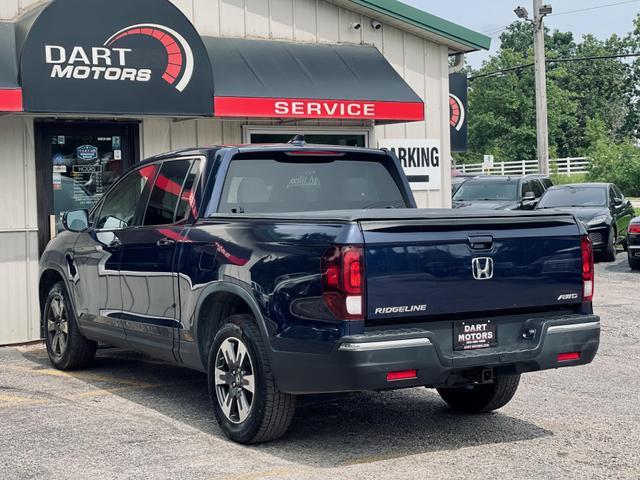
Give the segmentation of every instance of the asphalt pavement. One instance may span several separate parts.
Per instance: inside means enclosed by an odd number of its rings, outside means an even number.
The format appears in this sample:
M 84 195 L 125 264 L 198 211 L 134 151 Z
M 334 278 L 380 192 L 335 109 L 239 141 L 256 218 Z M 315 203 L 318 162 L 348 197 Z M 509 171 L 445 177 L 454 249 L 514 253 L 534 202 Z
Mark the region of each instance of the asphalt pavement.
M 216 425 L 202 374 L 142 357 L 134 352 L 117 349 L 101 349 L 94 367 L 78 372 L 61 372 L 50 367 L 43 347 L 0 348 L 0 479 L 289 479 L 396 479 L 507 478 L 511 479 L 582 478 L 640 479 L 640 272 L 629 271 L 625 256 L 620 253 L 616 263 L 597 265 L 595 309 L 602 318 L 602 344 L 595 361 L 591 365 L 524 375 L 515 399 L 497 413 L 467 417 L 450 412 L 434 391 L 421 388 L 393 392 L 307 398 L 300 408 L 288 434 L 281 441 L 259 446 L 240 446 L 227 440 Z

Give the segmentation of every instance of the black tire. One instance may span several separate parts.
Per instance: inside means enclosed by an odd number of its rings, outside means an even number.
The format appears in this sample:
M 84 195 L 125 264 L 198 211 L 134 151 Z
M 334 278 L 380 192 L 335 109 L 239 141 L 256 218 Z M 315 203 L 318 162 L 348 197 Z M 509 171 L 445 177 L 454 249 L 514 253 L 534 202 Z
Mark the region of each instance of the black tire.
M 81 335 L 78 328 L 74 310 L 70 301 L 64 282 L 59 281 L 51 287 L 44 305 L 42 322 L 44 327 L 45 342 L 49 359 L 54 367 L 61 370 L 70 370 L 82 368 L 90 364 L 95 357 L 97 343 L 87 339 Z
M 624 252 L 628 252 L 629 248 L 628 247 L 628 237 L 625 237 L 622 243 L 621 243 Z
M 629 267 L 633 270 L 640 270 L 640 257 L 632 257 L 631 252 L 630 250 L 628 253 L 628 259 Z
M 601 260 L 607 262 L 611 262 L 615 261 L 617 252 L 616 247 L 616 242 L 615 244 L 616 237 L 613 228 L 609 228 L 609 234 L 607 244 L 605 248 L 601 254 Z
M 499 409 L 504 406 L 512 399 L 516 392 L 520 381 L 520 375 L 503 376 L 495 377 L 492 384 L 476 385 L 469 389 L 465 388 L 438 388 L 437 390 L 443 400 L 453 409 L 459 412 L 472 414 L 477 413 L 484 413 Z
M 217 420 L 224 433 L 233 441 L 244 444 L 268 442 L 277 439 L 286 433 L 295 414 L 296 396 L 279 391 L 276 385 L 265 343 L 254 317 L 248 313 L 229 317 L 217 333 L 211 346 L 208 358 L 208 378 L 209 390 Z M 228 349 L 230 344 L 235 350 L 233 360 L 228 363 L 224 348 Z M 253 394 L 249 389 L 248 372 L 250 366 L 252 373 Z M 241 345 L 245 346 L 246 352 L 238 364 L 238 353 L 241 349 Z M 250 401 L 248 411 L 240 412 L 241 403 L 245 408 Z M 224 411 L 222 403 L 226 403 L 228 412 Z M 230 401 L 224 402 L 224 397 Z M 216 384 L 216 377 L 220 378 Z M 219 373 L 226 372 L 224 376 Z

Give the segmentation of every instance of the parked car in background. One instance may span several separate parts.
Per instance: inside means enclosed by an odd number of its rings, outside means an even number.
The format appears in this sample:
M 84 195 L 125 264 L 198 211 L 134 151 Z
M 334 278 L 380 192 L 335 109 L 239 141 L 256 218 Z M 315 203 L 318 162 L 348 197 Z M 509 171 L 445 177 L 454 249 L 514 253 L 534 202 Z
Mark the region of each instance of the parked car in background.
M 452 188 L 452 196 L 459 189 L 461 185 L 465 183 L 468 180 L 477 176 L 478 175 L 472 174 L 455 174 L 457 175 L 452 175 L 452 180 L 451 184 Z
M 538 204 L 537 209 L 549 209 L 553 208 L 573 213 L 579 220 L 583 222 L 593 244 L 594 250 L 602 261 L 614 261 L 617 251 L 615 247 L 619 244 L 627 249 L 627 232 L 629 224 L 635 213 L 630 201 L 625 198 L 621 191 L 616 185 L 608 183 L 584 183 L 580 184 L 571 184 L 552 187 L 547 191 Z
M 453 208 L 471 208 L 505 210 L 529 210 L 534 209 L 546 189 L 541 179 L 536 176 L 478 176 L 463 183 L 453 196 Z
M 545 191 L 554 186 L 552 180 L 549 176 L 540 174 L 531 174 L 533 175 L 528 175 L 529 178 L 534 178 L 539 180 L 543 185 L 545 189 Z
M 629 224 L 626 244 L 627 244 L 629 267 L 635 270 L 640 270 L 640 217 L 633 218 Z

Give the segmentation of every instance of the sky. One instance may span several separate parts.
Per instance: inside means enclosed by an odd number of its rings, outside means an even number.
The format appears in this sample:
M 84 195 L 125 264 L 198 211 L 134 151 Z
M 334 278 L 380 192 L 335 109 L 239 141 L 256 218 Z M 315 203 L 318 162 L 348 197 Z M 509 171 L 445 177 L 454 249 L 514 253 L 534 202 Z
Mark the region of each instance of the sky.
M 574 32 L 574 38 L 578 39 L 589 32 L 601 39 L 607 38 L 613 33 L 623 36 L 632 29 L 632 20 L 640 11 L 640 0 L 549 0 L 545 2 L 552 5 L 554 14 L 544 19 L 548 28 Z M 484 59 L 498 49 L 500 30 L 517 18 L 513 11 L 518 5 L 525 6 L 531 15 L 533 0 L 470 0 L 401 0 L 406 3 L 436 15 L 492 37 L 491 52 L 475 52 L 467 56 L 467 62 L 474 67 L 479 67 Z M 569 13 L 575 10 L 583 10 L 598 7 L 592 10 Z

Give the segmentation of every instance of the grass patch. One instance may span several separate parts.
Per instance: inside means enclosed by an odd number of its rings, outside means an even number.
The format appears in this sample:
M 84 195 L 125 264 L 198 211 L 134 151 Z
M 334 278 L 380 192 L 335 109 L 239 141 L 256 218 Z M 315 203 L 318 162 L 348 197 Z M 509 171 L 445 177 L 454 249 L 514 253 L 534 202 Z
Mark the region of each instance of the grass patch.
M 576 183 L 586 183 L 587 173 L 581 173 L 566 175 L 568 174 L 551 173 L 550 177 L 555 185 L 560 185 Z

